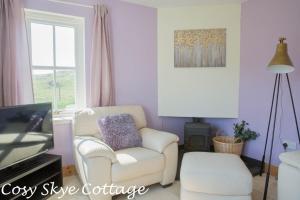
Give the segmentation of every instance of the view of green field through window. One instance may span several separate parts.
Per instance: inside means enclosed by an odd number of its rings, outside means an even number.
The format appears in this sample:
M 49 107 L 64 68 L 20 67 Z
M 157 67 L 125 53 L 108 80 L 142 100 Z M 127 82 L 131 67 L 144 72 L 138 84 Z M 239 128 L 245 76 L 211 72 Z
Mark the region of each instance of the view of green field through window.
M 55 110 L 59 110 L 67 108 L 73 108 L 75 104 L 76 89 L 75 88 L 76 73 L 75 58 L 75 30 L 73 27 L 59 26 L 54 24 L 35 22 L 30 22 L 30 34 L 32 61 L 32 68 L 33 80 L 35 103 L 52 102 Z

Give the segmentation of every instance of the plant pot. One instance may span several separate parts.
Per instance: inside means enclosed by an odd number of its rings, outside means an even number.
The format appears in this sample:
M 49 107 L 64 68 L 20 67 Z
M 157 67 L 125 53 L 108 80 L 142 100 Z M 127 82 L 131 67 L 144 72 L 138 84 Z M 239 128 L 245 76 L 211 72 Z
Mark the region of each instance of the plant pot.
M 213 138 L 214 148 L 215 152 L 224 153 L 228 153 L 235 154 L 240 156 L 242 152 L 244 144 L 244 142 L 236 143 L 235 142 L 235 138 L 230 136 L 217 136 Z

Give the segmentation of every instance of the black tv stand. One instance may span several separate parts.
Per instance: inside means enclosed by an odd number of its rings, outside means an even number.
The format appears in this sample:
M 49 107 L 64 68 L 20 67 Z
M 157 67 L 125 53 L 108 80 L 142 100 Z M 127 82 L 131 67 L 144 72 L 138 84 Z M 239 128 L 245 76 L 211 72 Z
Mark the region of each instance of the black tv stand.
M 19 186 L 20 187 L 26 187 L 28 190 L 28 187 L 35 188 L 36 186 L 36 190 L 30 199 L 31 200 L 37 200 L 46 199 L 51 196 L 49 192 L 53 182 L 54 186 L 61 187 L 63 186 L 63 182 L 62 167 L 61 156 L 49 154 L 42 154 L 38 156 L 30 159 L 23 162 L 7 168 L 0 170 L 0 200 L 21 200 L 26 199 L 26 197 L 30 196 L 29 192 L 27 196 L 22 196 L 22 193 L 12 194 L 12 188 Z M 2 187 L 5 193 L 2 193 Z M 48 195 L 41 195 L 48 193 Z M 47 188 L 48 192 L 44 189 Z M 7 195 L 6 193 L 11 193 Z

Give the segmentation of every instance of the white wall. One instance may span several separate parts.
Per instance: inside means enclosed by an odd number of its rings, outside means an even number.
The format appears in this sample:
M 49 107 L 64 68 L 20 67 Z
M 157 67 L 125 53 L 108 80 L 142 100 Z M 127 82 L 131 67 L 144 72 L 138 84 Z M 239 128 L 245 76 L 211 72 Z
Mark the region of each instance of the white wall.
M 238 118 L 239 98 L 240 48 L 240 28 L 241 4 L 231 4 L 229 5 L 207 5 L 190 7 L 162 8 L 158 8 L 158 112 L 160 116 L 189 117 L 229 118 Z M 174 68 L 174 30 L 199 29 L 207 29 L 209 28 L 226 28 L 227 39 L 226 40 L 227 45 L 226 60 L 227 64 L 226 67 L 206 68 Z

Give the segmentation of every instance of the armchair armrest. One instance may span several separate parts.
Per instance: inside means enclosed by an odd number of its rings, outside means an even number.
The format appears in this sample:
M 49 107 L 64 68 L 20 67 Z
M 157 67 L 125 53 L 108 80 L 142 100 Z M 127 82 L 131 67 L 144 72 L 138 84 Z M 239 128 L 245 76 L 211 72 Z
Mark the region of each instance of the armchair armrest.
M 160 153 L 163 153 L 165 149 L 169 144 L 173 143 L 177 143 L 179 140 L 178 136 L 174 134 L 166 132 L 156 130 L 148 128 L 143 128 L 139 130 L 142 137 L 143 143 L 143 147 L 150 149 L 151 149 Z
M 116 156 L 114 151 L 106 144 L 102 141 L 96 138 L 92 137 L 75 137 L 74 141 L 74 145 L 75 149 L 83 158 L 87 158 L 104 157 L 110 159 L 112 163 L 118 162 L 117 161 Z

